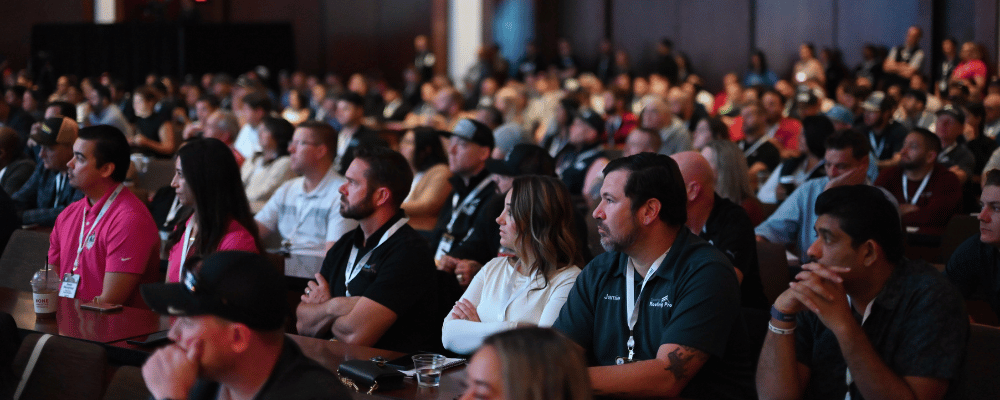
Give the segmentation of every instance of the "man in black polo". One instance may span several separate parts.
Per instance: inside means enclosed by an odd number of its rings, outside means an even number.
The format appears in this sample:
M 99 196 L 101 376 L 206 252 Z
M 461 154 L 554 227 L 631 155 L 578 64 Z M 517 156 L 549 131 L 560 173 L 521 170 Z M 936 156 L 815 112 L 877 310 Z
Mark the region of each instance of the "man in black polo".
M 715 193 L 715 177 L 707 160 L 699 152 L 689 151 L 675 154 L 671 156 L 677 163 L 684 179 L 687 199 L 687 226 L 691 231 L 723 252 L 733 264 L 741 285 L 741 306 L 765 310 L 768 306 L 759 272 L 754 227 L 746 211 L 739 205 Z
M 440 268 L 448 269 L 441 261 L 445 255 L 449 254 L 467 238 L 473 231 L 477 218 L 496 191 L 496 186 L 486 165 L 495 144 L 492 131 L 483 123 L 469 119 L 462 119 L 456 123 L 454 130 L 449 134 L 448 155 L 449 168 L 453 174 L 449 181 L 454 189 L 442 208 L 434 230 L 432 247 L 436 248 L 434 258 Z M 464 279 L 458 279 L 467 283 L 472 278 Z
M 358 220 L 360 227 L 346 234 L 328 251 L 315 281 L 310 282 L 296 311 L 298 332 L 303 335 L 334 338 L 348 343 L 403 352 L 440 349 L 440 322 L 444 315 L 439 312 L 436 273 L 430 251 L 423 237 L 409 226 L 400 206 L 410 190 L 412 174 L 405 157 L 383 146 L 358 147 L 345 177 L 347 181 L 341 188 L 341 214 L 346 218 Z
M 687 217 L 683 179 L 676 163 L 668 156 L 648 152 L 611 161 L 606 168 L 600 203 L 594 211 L 602 246 L 608 251 L 594 259 L 579 276 L 554 326 L 583 347 L 588 354 L 590 379 L 596 394 L 623 397 L 669 397 L 731 399 L 753 398 L 752 377 L 753 362 L 740 314 L 740 288 L 734 268 L 726 256 L 684 227 Z
M 840 399 L 884 398 L 891 394 L 921 399 L 941 399 L 957 376 L 965 351 L 969 325 L 960 294 L 937 270 L 923 262 L 914 262 L 903 259 L 903 233 L 896 208 L 881 189 L 865 185 L 829 188 L 817 198 L 815 205 L 816 220 L 814 227 L 819 236 L 809 249 L 809 256 L 816 261 L 803 266 L 803 270 L 774 303 L 757 371 L 757 390 L 761 398 L 817 398 Z

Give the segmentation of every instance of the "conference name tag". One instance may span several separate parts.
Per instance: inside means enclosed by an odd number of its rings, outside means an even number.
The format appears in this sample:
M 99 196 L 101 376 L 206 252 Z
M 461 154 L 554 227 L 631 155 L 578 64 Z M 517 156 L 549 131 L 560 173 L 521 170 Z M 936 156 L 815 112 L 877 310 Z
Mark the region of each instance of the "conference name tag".
M 66 273 L 63 278 L 59 294 L 60 297 L 69 298 L 74 298 L 77 290 L 80 279 L 80 275 L 70 273 Z
M 435 254 L 434 259 L 439 264 L 443 256 L 450 252 L 454 240 L 454 236 L 448 233 L 444 233 L 440 241 Z

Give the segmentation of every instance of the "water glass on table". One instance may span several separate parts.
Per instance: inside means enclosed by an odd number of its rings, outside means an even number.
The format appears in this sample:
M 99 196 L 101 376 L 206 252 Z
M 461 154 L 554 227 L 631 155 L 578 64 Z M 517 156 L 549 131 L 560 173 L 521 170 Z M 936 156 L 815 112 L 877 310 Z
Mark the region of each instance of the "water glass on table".
M 445 357 L 439 354 L 419 354 L 412 356 L 413 361 L 419 387 L 439 387 L 441 375 L 444 367 Z

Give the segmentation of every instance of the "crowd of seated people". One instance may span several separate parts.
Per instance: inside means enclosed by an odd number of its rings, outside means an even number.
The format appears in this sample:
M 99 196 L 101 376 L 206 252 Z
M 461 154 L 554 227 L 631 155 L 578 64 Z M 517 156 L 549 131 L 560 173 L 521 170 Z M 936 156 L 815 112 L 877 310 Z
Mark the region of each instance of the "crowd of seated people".
M 0 108 L 0 204 L 14 204 L 20 226 L 52 231 L 48 262 L 74 283 L 71 297 L 145 307 L 139 286 L 157 280 L 183 286 L 202 279 L 199 263 L 216 252 L 237 251 L 274 255 L 254 262 L 277 263 L 286 277 L 272 281 L 299 299 L 286 313 L 289 332 L 402 352 L 436 350 L 471 356 L 469 391 L 513 394 L 520 388 L 479 377 L 502 365 L 504 378 L 531 376 L 507 352 L 533 351 L 531 344 L 502 332 L 527 326 L 553 327 L 522 334 L 582 353 L 587 372 L 564 371 L 573 385 L 590 385 L 589 395 L 743 399 L 826 394 L 859 398 L 900 391 L 938 399 L 955 380 L 960 360 L 940 354 L 962 354 L 968 322 L 961 299 L 980 299 L 1000 312 L 1000 260 L 994 216 L 1000 208 L 1000 79 L 989 79 L 981 45 L 944 40 L 951 64 L 927 68 L 919 28 L 911 27 L 902 45 L 886 50 L 868 46 L 858 68 L 844 66 L 839 51 L 803 44 L 790 76 L 769 69 L 764 52 L 753 51 L 746 70 L 725 75 L 720 93 L 708 93 L 695 67 L 667 40 L 657 43 L 655 69 L 640 75 L 621 49 L 592 71 L 578 61 L 565 39 L 550 64 L 532 50 L 524 60 L 506 61 L 488 46 L 460 83 L 433 73 L 434 58 L 419 37 L 401 88 L 359 73 L 348 78 L 256 70 L 235 77 L 219 72 L 180 80 L 152 75 L 132 91 L 110 74 L 93 77 L 60 76 L 51 86 L 25 73 L 11 75 Z M 952 217 L 978 211 L 981 229 L 950 254 L 934 255 L 945 275 L 903 256 L 910 236 L 940 244 Z M 757 250 L 763 241 L 781 244 L 788 251 L 792 283 L 776 300 L 765 298 Z M 136 190 L 140 165 L 158 157 L 171 161 L 174 179 L 154 196 Z M 751 342 L 744 312 L 770 310 L 772 317 L 763 346 Z M 246 324 L 250 319 L 220 312 L 205 323 Z M 183 367 L 160 353 L 150 372 Z M 260 339 L 265 345 L 282 347 L 270 321 Z M 887 355 L 887 343 L 904 343 L 904 354 Z M 191 340 L 179 327 L 176 338 Z

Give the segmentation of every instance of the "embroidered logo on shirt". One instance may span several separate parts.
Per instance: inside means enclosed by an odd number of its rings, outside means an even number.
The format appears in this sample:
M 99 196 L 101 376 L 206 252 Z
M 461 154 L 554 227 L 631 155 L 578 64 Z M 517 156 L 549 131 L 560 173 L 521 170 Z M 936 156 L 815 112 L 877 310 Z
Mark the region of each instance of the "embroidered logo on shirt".
M 621 297 L 608 294 L 607 293 L 604 297 L 605 300 L 618 301 L 621 299 L 619 298 Z
M 672 303 L 670 303 L 669 299 L 669 295 L 665 296 L 664 295 L 661 299 L 655 300 L 651 300 L 649 304 L 650 307 L 665 307 L 672 308 Z

